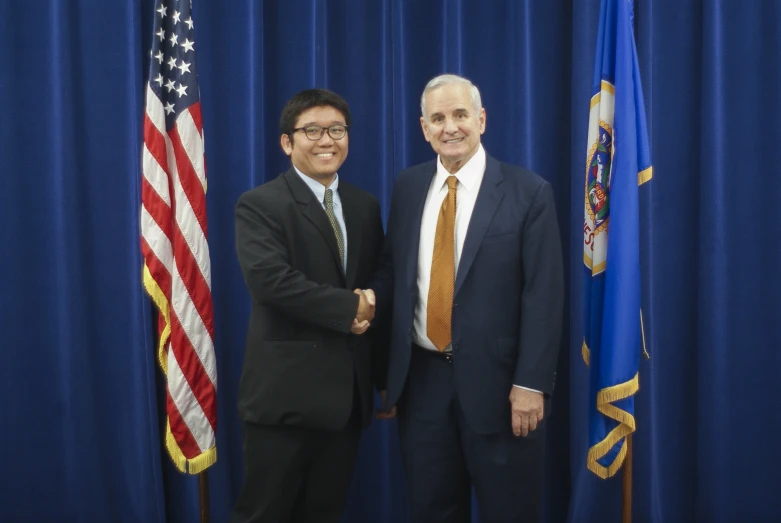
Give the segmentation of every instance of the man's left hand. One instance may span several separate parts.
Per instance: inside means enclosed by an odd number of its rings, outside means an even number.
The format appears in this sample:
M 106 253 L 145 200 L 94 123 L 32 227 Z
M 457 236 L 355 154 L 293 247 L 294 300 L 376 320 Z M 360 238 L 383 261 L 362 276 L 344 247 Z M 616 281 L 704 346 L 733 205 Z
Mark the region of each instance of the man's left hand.
M 394 418 L 396 415 L 396 407 L 395 405 L 389 408 L 386 404 L 386 390 L 380 390 L 379 393 L 382 400 L 382 407 L 376 411 L 375 416 L 378 419 L 383 419 L 385 420 Z
M 542 393 L 527 390 L 517 387 L 512 387 L 509 397 L 511 405 L 511 420 L 513 432 L 515 436 L 522 436 L 526 437 L 530 432 L 536 430 L 538 424 L 542 421 L 544 413 L 544 399 Z

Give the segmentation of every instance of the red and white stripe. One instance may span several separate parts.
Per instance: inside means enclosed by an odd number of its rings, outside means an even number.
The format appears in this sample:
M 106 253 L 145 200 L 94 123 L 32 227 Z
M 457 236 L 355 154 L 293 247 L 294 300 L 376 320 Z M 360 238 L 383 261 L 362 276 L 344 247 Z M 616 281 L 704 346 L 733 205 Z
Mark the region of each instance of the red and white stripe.
M 159 336 L 158 359 L 167 379 L 166 407 L 168 419 L 166 444 L 173 460 L 180 470 L 196 474 L 216 462 L 217 376 L 213 341 L 214 333 L 209 250 L 207 240 L 206 198 L 206 182 L 200 101 L 194 104 L 180 114 L 170 132 L 166 132 L 164 107 L 154 91 L 147 85 L 142 170 L 141 246 L 145 262 L 144 285 L 159 310 Z

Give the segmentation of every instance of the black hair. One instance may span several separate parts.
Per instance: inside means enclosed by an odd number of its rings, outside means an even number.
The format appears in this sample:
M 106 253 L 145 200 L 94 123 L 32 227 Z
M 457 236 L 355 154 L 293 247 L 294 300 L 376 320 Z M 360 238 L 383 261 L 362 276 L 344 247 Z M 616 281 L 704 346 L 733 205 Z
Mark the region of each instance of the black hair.
M 282 134 L 287 134 L 292 138 L 293 130 L 297 120 L 302 113 L 314 107 L 325 106 L 332 107 L 343 114 L 345 120 L 345 124 L 349 127 L 351 123 L 351 118 L 348 105 L 344 98 L 330 90 L 317 88 L 301 91 L 288 100 L 282 111 L 280 122 L 280 130 Z

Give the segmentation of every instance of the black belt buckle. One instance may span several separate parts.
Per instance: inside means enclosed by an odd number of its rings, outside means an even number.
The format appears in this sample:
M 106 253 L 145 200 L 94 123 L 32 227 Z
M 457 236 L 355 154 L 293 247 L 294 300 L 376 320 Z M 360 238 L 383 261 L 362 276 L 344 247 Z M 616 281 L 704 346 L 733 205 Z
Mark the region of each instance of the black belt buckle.
M 441 352 L 437 350 L 433 350 L 425 348 L 413 343 L 412 346 L 414 350 L 422 354 L 439 359 L 443 360 L 450 364 L 454 363 L 453 362 L 453 352 Z

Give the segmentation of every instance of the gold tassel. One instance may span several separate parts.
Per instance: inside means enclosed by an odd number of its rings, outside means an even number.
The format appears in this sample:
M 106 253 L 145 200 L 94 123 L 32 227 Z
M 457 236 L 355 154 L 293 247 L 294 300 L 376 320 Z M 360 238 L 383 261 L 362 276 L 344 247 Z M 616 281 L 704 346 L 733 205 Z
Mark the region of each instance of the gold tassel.
M 165 321 L 165 326 L 159 338 L 157 351 L 158 357 L 158 363 L 164 375 L 167 375 L 167 354 L 165 347 L 169 339 L 171 331 L 170 312 L 170 306 L 163 290 L 159 287 L 158 283 L 152 276 L 148 266 L 144 263 L 143 274 L 143 284 L 146 290 Z
M 176 468 L 181 472 L 195 475 L 205 470 L 217 462 L 217 454 L 216 447 L 212 447 L 194 458 L 188 459 L 184 456 L 173 435 L 170 428 L 170 420 L 166 428 L 166 447 Z
M 212 447 L 198 456 L 187 461 L 188 465 L 188 473 L 193 475 L 198 474 L 217 462 L 217 456 L 216 447 Z
M 186 466 L 187 460 L 178 445 L 170 429 L 170 422 L 167 421 L 165 442 L 169 455 L 177 469 L 181 472 L 186 472 Z

